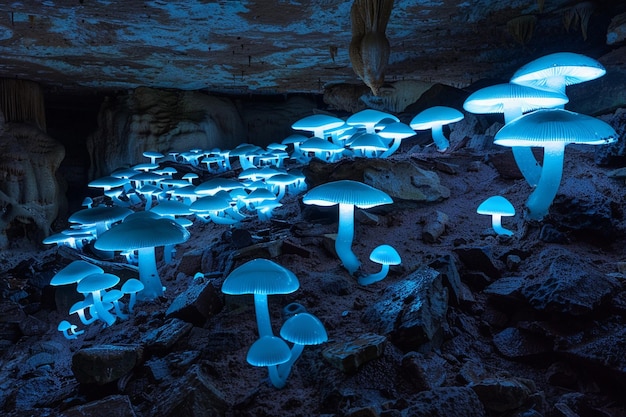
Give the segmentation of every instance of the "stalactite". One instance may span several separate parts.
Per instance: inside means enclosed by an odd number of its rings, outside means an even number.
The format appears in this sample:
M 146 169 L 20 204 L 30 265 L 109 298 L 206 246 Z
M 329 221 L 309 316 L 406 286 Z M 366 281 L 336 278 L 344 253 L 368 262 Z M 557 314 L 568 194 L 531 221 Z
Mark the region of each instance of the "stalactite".
M 545 2 L 545 0 L 537 0 L 538 9 L 539 13 L 542 13 L 544 8 Z
M 350 59 L 355 72 L 371 90 L 374 95 L 378 95 L 379 89 L 384 83 L 384 73 L 388 63 L 390 52 L 390 45 L 385 33 L 393 5 L 393 0 L 354 0 L 351 10 L 352 36 L 349 51 Z
M 6 122 L 18 122 L 33 123 L 43 131 L 46 131 L 45 108 L 42 89 L 38 83 L 32 81 L 26 80 L 7 78 L 0 78 L 0 109 L 4 114 Z
M 563 17 L 563 23 L 567 33 L 571 29 L 577 30 L 576 29 L 580 28 L 582 34 L 583 40 L 587 40 L 588 32 L 588 26 L 590 18 L 597 6 L 592 2 L 586 1 L 577 4 L 565 10 Z
M 515 41 L 524 46 L 531 40 L 533 35 L 535 26 L 537 19 L 534 15 L 523 15 L 512 19 L 507 22 L 507 29 L 509 33 L 514 39 Z

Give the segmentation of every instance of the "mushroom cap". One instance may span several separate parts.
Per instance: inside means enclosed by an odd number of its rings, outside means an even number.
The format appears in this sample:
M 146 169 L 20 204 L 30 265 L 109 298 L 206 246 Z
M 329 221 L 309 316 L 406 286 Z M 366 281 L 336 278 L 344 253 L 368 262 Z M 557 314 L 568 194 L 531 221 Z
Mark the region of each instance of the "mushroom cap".
M 503 216 L 515 216 L 515 209 L 513 205 L 505 198 L 501 196 L 497 195 L 498 196 L 492 196 L 487 199 L 480 204 L 477 209 L 477 214 L 492 215 L 496 214 Z
M 302 312 L 294 315 L 287 320 L 280 329 L 280 336 L 285 340 L 292 343 L 303 345 L 316 345 L 326 342 L 328 339 L 327 333 L 321 321 L 315 316 L 306 312 Z
M 569 100 L 566 95 L 556 91 L 538 89 L 528 86 L 509 83 L 503 83 L 490 86 L 478 90 L 470 95 L 464 102 L 463 107 L 468 112 L 477 114 L 494 113 L 504 113 L 506 107 L 520 108 L 522 112 L 526 112 L 541 108 L 550 108 L 565 105 Z
M 250 348 L 246 358 L 248 363 L 254 366 L 264 367 L 265 366 L 273 366 L 285 363 L 291 358 L 291 350 L 284 340 L 278 337 L 266 335 L 255 341 Z
M 318 137 L 313 137 L 308 139 L 304 142 L 300 144 L 300 149 L 307 152 L 326 151 L 332 152 L 336 152 L 343 151 L 344 148 L 329 141 Z
M 377 110 L 371 109 L 364 109 L 350 116 L 346 121 L 347 124 L 354 126 L 373 126 L 379 122 L 384 119 L 390 119 L 399 123 L 399 119 L 395 116 L 391 114 Z
M 303 142 L 307 140 L 309 138 L 305 136 L 300 134 L 291 134 L 281 141 L 281 143 L 286 145 L 293 144 L 298 144 Z
M 189 206 L 190 211 L 195 212 L 208 212 L 223 211 L 231 207 L 230 201 L 220 195 L 209 195 L 199 198 Z
M 171 219 L 161 217 L 154 213 L 150 213 L 159 217 L 157 218 L 152 218 L 145 216 L 134 218 L 131 220 L 120 223 L 102 234 L 96 241 L 94 245 L 96 249 L 113 251 L 118 250 L 129 250 L 166 245 L 172 245 L 184 242 L 189 238 L 190 234 L 187 230 L 175 221 Z
M 68 311 L 69 315 L 76 313 L 89 307 L 93 305 L 93 296 L 90 294 L 88 294 L 85 299 L 78 301 L 72 305 Z
M 349 147 L 353 149 L 374 150 L 387 150 L 388 146 L 383 142 L 381 138 L 378 134 L 370 133 L 364 133 L 358 135 L 354 140 L 350 142 Z
M 89 224 L 95 224 L 103 222 L 113 222 L 122 220 L 133 212 L 131 209 L 117 206 L 98 206 L 100 207 L 89 208 L 80 210 L 72 214 L 67 220 L 72 223 Z
M 512 83 L 526 85 L 538 88 L 551 89 L 548 83 L 550 78 L 557 77 L 562 77 L 566 86 L 592 80 L 603 76 L 606 72 L 605 68 L 596 60 L 581 54 L 566 52 L 560 52 L 543 56 L 524 65 L 515 72 L 510 81 Z
M 69 322 L 65 320 L 62 320 L 58 325 L 57 330 L 60 331 L 64 331 L 69 330 L 71 329 L 73 325 Z
M 392 246 L 388 245 L 380 245 L 373 249 L 370 255 L 370 260 L 379 264 L 386 265 L 398 265 L 402 262 L 400 256 L 396 250 Z
M 222 285 L 222 292 L 231 295 L 254 294 L 268 295 L 273 294 L 287 294 L 296 291 L 299 287 L 299 281 L 293 272 L 269 260 L 261 258 L 258 258 L 247 262 L 231 272 L 224 281 Z
M 313 204 L 321 206 L 330 206 L 338 204 L 351 204 L 361 208 L 369 208 L 384 204 L 390 204 L 394 202 L 389 195 L 382 191 L 370 186 L 357 181 L 349 180 L 340 180 L 323 184 L 315 187 L 308 192 L 303 198 L 303 203 L 308 204 Z
M 54 286 L 72 284 L 80 281 L 87 276 L 96 273 L 104 273 L 103 269 L 86 261 L 76 260 L 71 263 L 61 270 L 51 279 L 50 284 Z
M 153 158 L 162 158 L 165 156 L 161 153 L 156 151 L 144 151 L 143 154 L 144 157 Z
M 601 120 L 596 118 L 562 109 L 541 109 L 517 118 L 498 131 L 494 139 L 494 143 L 504 146 L 545 146 L 551 143 L 559 142 L 567 144 L 571 143 L 597 145 L 615 142 L 618 136 L 614 129 L 609 125 Z
M 248 196 L 242 198 L 242 200 L 249 202 L 256 203 L 269 200 L 276 200 L 276 195 L 268 189 L 263 187 L 255 188 Z
M 112 289 L 103 294 L 102 299 L 103 302 L 112 302 L 110 303 L 120 300 L 124 295 L 124 293 L 120 290 L 116 289 Z
M 176 200 L 167 200 L 159 202 L 156 206 L 152 207 L 149 211 L 157 214 L 161 216 L 165 216 L 188 215 L 192 213 L 189 206 Z
M 225 178 L 218 178 L 220 177 L 207 180 L 196 186 L 195 193 L 199 195 L 214 194 L 219 191 L 230 191 L 237 188 L 242 188 L 243 186 L 240 182 L 233 179 Z
M 435 106 L 426 109 L 416 115 L 410 122 L 410 127 L 415 130 L 425 130 L 430 129 L 434 126 L 442 126 L 462 120 L 464 116 L 461 112 L 453 108 L 445 106 Z
M 307 116 L 293 123 L 291 127 L 296 130 L 314 131 L 320 129 L 327 130 L 336 128 L 341 126 L 345 124 L 343 120 L 333 116 L 322 114 L 316 114 Z
M 100 291 L 108 289 L 115 286 L 121 280 L 118 276 L 108 273 L 95 273 L 87 276 L 80 281 L 77 286 L 77 292 L 84 293 L 88 293 Z
M 129 179 L 117 176 L 106 176 L 93 180 L 87 184 L 88 186 L 94 188 L 107 188 L 120 187 L 128 183 Z M 138 171 L 132 171 L 134 176 Z
M 139 280 L 134 278 L 130 278 L 122 285 L 121 290 L 122 292 L 127 294 L 136 293 L 144 289 L 144 284 Z
M 393 139 L 404 139 L 415 135 L 415 131 L 409 126 L 404 123 L 400 122 L 394 122 L 385 126 L 383 129 L 378 132 L 378 135 L 384 138 Z

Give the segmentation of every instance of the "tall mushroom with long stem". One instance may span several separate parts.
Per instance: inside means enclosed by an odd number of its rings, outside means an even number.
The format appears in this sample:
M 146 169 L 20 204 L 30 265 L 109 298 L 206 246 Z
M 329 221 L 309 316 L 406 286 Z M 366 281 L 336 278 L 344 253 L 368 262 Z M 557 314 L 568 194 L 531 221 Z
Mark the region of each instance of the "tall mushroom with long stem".
M 526 203 L 528 219 L 541 220 L 548 212 L 553 200 L 557 193 L 562 176 L 564 154 L 565 146 L 570 143 L 596 145 L 608 144 L 617 141 L 617 134 L 611 126 L 604 122 L 593 117 L 572 112 L 562 109 L 541 109 L 518 118 L 503 127 L 495 136 L 494 143 L 503 146 L 536 146 L 544 148 L 544 158 L 542 172 L 537 186 L 528 199 Z
M 338 256 L 350 274 L 354 274 L 360 266 L 360 262 L 353 252 L 351 247 L 354 236 L 354 207 L 370 208 L 380 205 L 393 203 L 393 201 L 389 195 L 382 191 L 368 185 L 353 180 L 340 180 L 320 185 L 310 190 L 303 198 L 303 203 L 321 206 L 329 206 L 338 205 L 339 210 L 338 231 L 335 243 L 335 249 Z

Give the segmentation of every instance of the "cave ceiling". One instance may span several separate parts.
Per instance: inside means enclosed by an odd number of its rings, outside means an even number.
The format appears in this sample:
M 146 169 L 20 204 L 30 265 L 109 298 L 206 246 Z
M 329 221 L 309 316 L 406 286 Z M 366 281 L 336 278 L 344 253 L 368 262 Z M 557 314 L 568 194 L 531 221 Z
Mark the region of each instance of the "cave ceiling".
M 330 0 L 171 0 L 137 1 L 117 0 L 26 0 L 10 1 L 0 3 L 0 76 L 35 80 L 51 91 L 121 90 L 144 86 L 216 92 L 259 93 L 322 92 L 325 86 L 336 83 L 359 83 L 349 60 L 348 48 L 351 38 L 350 1 Z M 563 19 L 579 2 L 556 0 L 469 0 L 395 0 L 386 34 L 392 47 L 386 74 L 386 81 L 410 79 L 464 86 L 483 78 L 507 79 L 517 67 L 543 54 L 563 50 L 584 53 L 597 58 L 607 52 L 606 29 L 611 18 L 623 8 L 622 1 L 595 2 L 589 21 L 586 40 L 577 23 L 566 30 Z M 523 26 L 510 26 L 513 19 L 530 15 L 535 27 L 527 39 L 520 39 Z

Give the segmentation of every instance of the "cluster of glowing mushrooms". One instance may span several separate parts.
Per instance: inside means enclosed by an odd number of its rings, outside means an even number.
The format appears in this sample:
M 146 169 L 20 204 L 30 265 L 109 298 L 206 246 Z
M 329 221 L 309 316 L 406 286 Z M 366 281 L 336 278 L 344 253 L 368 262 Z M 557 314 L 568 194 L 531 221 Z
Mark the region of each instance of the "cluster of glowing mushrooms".
M 463 113 L 450 107 L 436 106 L 417 114 L 408 125 L 389 113 L 368 109 L 354 114 L 345 120 L 325 114 L 317 114 L 300 119 L 291 126 L 297 132 L 264 148 L 244 143 L 231 150 L 193 150 L 164 154 L 148 150 L 143 155 L 150 160 L 127 169 L 121 169 L 91 182 L 90 187 L 102 189 L 105 199 L 99 206 L 86 197 L 83 209 L 70 216 L 70 228 L 45 239 L 43 243 L 69 246 L 81 252 L 88 244 L 92 255 L 107 259 L 118 253 L 138 269 L 138 279 L 128 279 L 118 290 L 119 278 L 86 261 L 74 261 L 54 276 L 51 285 L 73 285 L 85 297 L 70 308 L 69 315 L 76 314 L 85 326 L 98 321 L 107 327 L 131 315 L 136 300 L 152 301 L 164 293 L 155 258 L 155 247 L 162 246 L 165 262 L 171 261 L 176 245 L 187 241 L 192 219 L 233 227 L 252 215 L 267 221 L 285 197 L 307 191 L 304 175 L 297 167 L 315 158 L 331 163 L 347 157 L 385 158 L 397 151 L 402 140 L 414 135 L 416 130 L 430 130 L 437 151 L 446 152 L 450 144 L 441 127 L 462 120 Z M 526 203 L 528 219 L 541 220 L 547 213 L 561 182 L 564 148 L 569 143 L 598 145 L 614 142 L 618 134 L 607 124 L 592 117 L 564 110 L 567 100 L 565 86 L 595 79 L 606 72 L 596 60 L 575 53 L 557 53 L 542 57 L 520 68 L 508 83 L 486 87 L 470 95 L 462 106 L 469 113 L 503 113 L 505 125 L 496 133 L 494 144 L 511 147 L 516 162 L 523 176 L 533 190 Z M 320 320 L 299 307 L 281 327 L 280 337 L 274 335 L 268 311 L 267 295 L 293 293 L 300 285 L 291 271 L 269 260 L 255 259 L 233 270 L 224 281 L 222 290 L 226 295 L 253 294 L 259 334 L 259 338 L 248 351 L 248 363 L 268 367 L 271 382 L 278 388 L 283 387 L 294 363 L 305 345 L 320 344 L 328 339 Z M 321 206 L 337 206 L 339 215 L 335 252 L 345 268 L 363 286 L 385 279 L 391 265 L 401 264 L 400 256 L 393 247 L 384 244 L 372 249 L 370 260 L 381 265 L 380 272 L 367 275 L 360 273 L 361 262 L 352 250 L 354 207 L 365 209 L 394 202 L 385 192 L 356 181 L 342 180 L 322 184 L 308 191 L 302 199 L 303 203 Z M 476 212 L 491 216 L 493 230 L 499 235 L 513 235 L 501 222 L 502 216 L 515 216 L 515 209 L 504 196 L 493 196 L 481 203 Z M 57 328 L 70 340 L 85 332 L 64 319 Z M 543 165 L 535 159 L 531 147 L 542 147 L 544 151 Z M 193 169 L 183 174 L 173 168 L 178 164 L 189 164 Z M 239 161 L 240 171 L 234 179 L 232 161 Z M 194 170 L 209 174 L 210 179 L 202 182 Z

